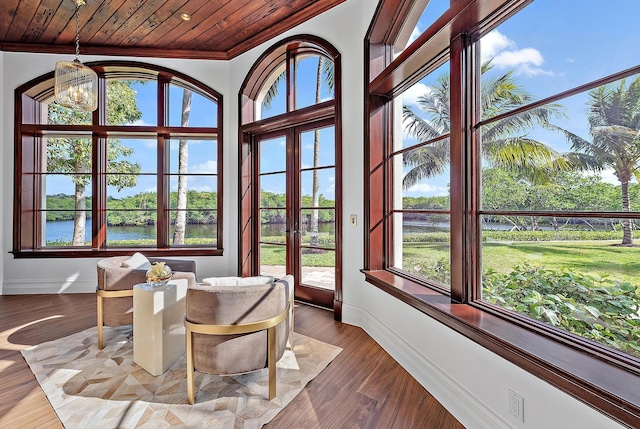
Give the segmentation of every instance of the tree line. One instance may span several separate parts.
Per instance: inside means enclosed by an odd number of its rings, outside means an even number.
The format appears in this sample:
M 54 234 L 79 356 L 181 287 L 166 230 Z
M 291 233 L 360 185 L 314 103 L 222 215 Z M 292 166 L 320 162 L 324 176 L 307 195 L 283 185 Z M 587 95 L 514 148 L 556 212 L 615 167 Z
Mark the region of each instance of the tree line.
M 157 220 L 157 196 L 155 192 L 145 192 L 121 198 L 107 197 L 107 224 L 113 226 L 136 226 L 155 225 Z M 187 224 L 208 224 L 217 223 L 217 192 L 193 191 L 188 191 L 186 200 L 188 209 L 184 211 Z M 74 220 L 76 215 L 75 211 L 76 199 L 74 195 L 56 194 L 47 196 L 47 204 L 46 221 Z M 170 192 L 170 209 L 174 209 L 170 215 L 170 220 L 173 225 L 176 221 L 176 210 L 178 198 L 178 192 Z M 92 198 L 86 197 L 87 218 L 91 218 Z
M 157 196 L 155 192 L 145 192 L 121 198 L 107 197 L 107 224 L 113 226 L 137 226 L 152 225 L 156 223 Z M 211 224 L 217 222 L 216 212 L 217 206 L 217 192 L 197 191 L 192 190 L 186 192 L 186 208 L 185 212 L 187 224 Z M 46 216 L 46 221 L 53 221 L 74 220 L 75 214 L 76 198 L 72 195 L 60 194 L 48 195 L 46 205 L 47 209 Z M 262 191 L 261 196 L 262 207 L 268 207 L 260 211 L 262 223 L 284 223 L 286 219 L 285 215 L 286 195 L 266 191 Z M 318 211 L 318 222 L 335 222 L 335 201 L 326 198 L 320 193 L 318 200 L 318 207 L 327 207 Z M 176 209 L 179 192 L 170 192 L 170 208 Z M 312 209 L 306 209 L 302 211 L 303 223 L 311 222 Z M 86 203 L 87 217 L 91 219 L 92 197 L 86 197 Z M 312 205 L 313 197 L 304 195 L 302 199 L 302 205 L 308 207 Z M 173 210 L 170 216 L 171 224 L 175 223 L 177 211 Z
M 549 180 L 541 181 L 532 180 L 524 173 L 500 167 L 482 169 L 482 210 L 537 211 L 580 211 L 621 212 L 623 208 L 620 196 L 622 186 L 602 181 L 602 177 L 595 175 L 585 175 L 577 171 L 557 171 L 549 173 Z M 575 220 L 562 220 L 555 218 L 520 216 L 483 216 L 483 222 L 506 223 L 512 225 L 513 230 L 538 231 L 542 225 L 549 226 L 556 230 L 575 227 Z M 436 196 L 432 197 L 403 197 L 403 209 L 440 210 L 447 210 L 449 206 L 449 196 Z M 581 228 L 594 229 L 596 225 L 610 224 L 612 229 L 620 226 L 617 221 L 609 219 L 591 219 L 588 224 L 580 220 Z M 629 188 L 630 207 L 637 207 L 640 202 L 640 184 L 631 184 Z M 446 222 L 447 215 L 429 214 L 430 222 Z M 416 214 L 405 214 L 405 219 L 417 219 L 425 216 Z

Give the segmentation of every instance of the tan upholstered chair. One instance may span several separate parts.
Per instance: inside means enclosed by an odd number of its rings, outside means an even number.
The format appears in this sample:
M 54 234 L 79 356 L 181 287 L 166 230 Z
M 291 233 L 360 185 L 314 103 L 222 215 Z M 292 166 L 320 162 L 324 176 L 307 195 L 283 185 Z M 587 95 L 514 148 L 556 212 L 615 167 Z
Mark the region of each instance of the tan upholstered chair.
M 133 324 L 133 286 L 146 282 L 146 274 L 147 268 L 126 268 L 121 265 L 131 257 L 129 256 L 118 256 L 103 259 L 97 262 L 97 277 L 98 281 L 96 293 L 97 300 L 98 349 L 104 348 L 103 332 L 103 326 L 117 326 Z M 150 263 L 163 261 L 173 270 L 172 279 L 187 279 L 189 285 L 196 285 L 196 268 L 195 261 L 157 258 L 149 258 Z
M 269 399 L 276 397 L 276 363 L 284 353 L 292 324 L 293 278 L 290 274 L 282 279 L 274 282 L 271 278 L 260 277 L 246 278 L 223 278 L 215 285 L 199 285 L 188 288 L 186 298 L 186 313 L 185 317 L 188 394 L 189 403 L 193 404 L 195 400 L 194 385 L 194 371 L 211 374 L 224 375 L 238 374 L 268 368 L 269 380 Z

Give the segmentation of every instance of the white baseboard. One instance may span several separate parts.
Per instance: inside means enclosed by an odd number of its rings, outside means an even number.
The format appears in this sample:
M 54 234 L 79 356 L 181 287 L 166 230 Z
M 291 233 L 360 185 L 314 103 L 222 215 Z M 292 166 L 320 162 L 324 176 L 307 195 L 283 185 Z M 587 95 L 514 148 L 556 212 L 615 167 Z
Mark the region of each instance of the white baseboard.
M 50 294 L 73 293 L 95 293 L 96 287 L 96 281 L 63 280 L 21 279 L 19 280 L 4 280 L 2 287 L 2 295 L 33 294 Z
M 421 354 L 390 329 L 371 314 L 359 307 L 343 304 L 343 322 L 361 327 L 377 342 L 450 412 L 466 427 L 475 428 L 497 429 L 502 428 L 507 429 L 512 427 L 499 416 L 489 409 L 477 398 L 472 395 L 445 373 L 440 370 L 428 357 Z

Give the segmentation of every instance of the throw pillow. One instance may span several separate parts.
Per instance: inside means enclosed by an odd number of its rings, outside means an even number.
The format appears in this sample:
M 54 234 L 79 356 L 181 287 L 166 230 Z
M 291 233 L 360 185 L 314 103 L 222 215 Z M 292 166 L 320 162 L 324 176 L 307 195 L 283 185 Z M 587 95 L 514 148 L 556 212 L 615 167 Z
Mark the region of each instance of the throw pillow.
M 126 260 L 122 262 L 122 267 L 125 268 L 141 269 L 148 270 L 151 266 L 149 261 L 142 253 L 137 252 Z

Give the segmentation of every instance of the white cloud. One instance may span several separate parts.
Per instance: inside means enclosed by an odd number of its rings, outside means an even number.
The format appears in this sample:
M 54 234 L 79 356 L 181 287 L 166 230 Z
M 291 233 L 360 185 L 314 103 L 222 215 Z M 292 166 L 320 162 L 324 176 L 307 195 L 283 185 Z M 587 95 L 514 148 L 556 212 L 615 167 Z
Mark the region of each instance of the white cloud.
M 335 184 L 332 184 L 332 185 L 325 189 L 324 197 L 329 199 L 334 198 L 335 192 Z
M 189 190 L 201 192 L 212 192 L 213 190 L 210 186 L 204 185 L 200 185 L 202 186 L 191 186 L 189 189 Z
M 412 105 L 417 106 L 417 99 L 422 96 L 426 94 L 431 93 L 431 89 L 426 85 L 420 82 L 418 82 L 411 87 L 402 94 L 402 100 L 404 105 Z
M 495 67 L 503 69 L 514 69 L 516 73 L 530 76 L 534 76 L 542 74 L 549 75 L 553 75 L 553 73 L 542 68 L 541 67 L 544 62 L 544 58 L 540 51 L 531 47 L 519 49 L 514 41 L 513 41 L 495 29 L 482 38 L 481 43 L 481 59 L 483 62 L 492 58 L 492 63 Z
M 201 164 L 194 164 L 190 170 L 190 173 L 205 174 L 213 174 L 217 173 L 217 161 L 210 160 Z
M 612 168 L 608 168 L 596 173 L 590 172 L 586 172 L 582 174 L 585 176 L 599 176 L 603 182 L 615 185 L 620 185 L 620 182 Z
M 441 196 L 448 195 L 448 190 L 446 187 L 438 186 L 434 186 L 424 183 L 419 183 L 407 189 L 407 193 L 419 194 L 422 195 L 427 194 L 431 196 Z
M 422 32 L 418 27 L 417 25 L 413 30 L 410 36 L 408 41 L 407 46 L 417 39 L 421 34 Z
M 484 36 L 481 40 L 481 57 L 483 62 L 490 58 L 494 57 L 500 52 L 506 49 L 515 47 L 515 43 L 502 34 L 495 29 Z

